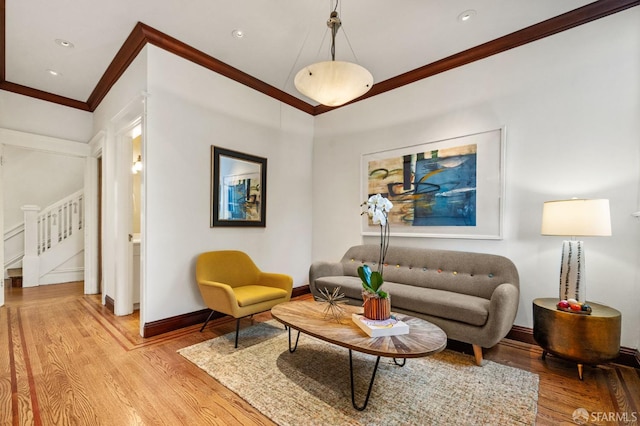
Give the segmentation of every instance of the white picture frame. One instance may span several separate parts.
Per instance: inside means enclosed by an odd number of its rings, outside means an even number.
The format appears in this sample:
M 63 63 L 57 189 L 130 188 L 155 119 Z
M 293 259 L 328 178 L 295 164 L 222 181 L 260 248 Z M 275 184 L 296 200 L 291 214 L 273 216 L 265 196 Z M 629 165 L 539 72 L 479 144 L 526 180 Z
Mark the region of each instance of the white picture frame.
M 483 239 L 502 239 L 505 183 L 504 172 L 505 164 L 506 127 L 495 129 L 411 146 L 364 154 L 361 158 L 361 194 L 363 201 L 378 193 L 388 198 L 394 205 L 389 216 L 391 236 L 416 237 Z M 362 235 L 380 235 L 380 226 L 372 224 L 367 215 L 362 216 Z

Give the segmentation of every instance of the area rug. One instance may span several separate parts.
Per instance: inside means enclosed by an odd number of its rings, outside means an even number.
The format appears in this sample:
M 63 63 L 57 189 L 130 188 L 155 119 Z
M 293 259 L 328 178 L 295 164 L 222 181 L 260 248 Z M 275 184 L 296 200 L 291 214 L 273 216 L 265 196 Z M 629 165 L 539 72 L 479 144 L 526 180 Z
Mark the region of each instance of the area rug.
M 416 359 L 408 359 L 404 367 L 395 366 L 392 359 L 381 359 L 368 406 L 363 412 L 353 409 L 351 401 L 348 350 L 302 334 L 296 352 L 288 352 L 288 334 L 280 324 L 270 320 L 241 330 L 238 349 L 234 349 L 234 333 L 229 334 L 179 350 L 180 354 L 223 384 L 277 424 L 286 425 L 534 425 L 536 417 L 539 379 L 537 375 L 526 371 L 485 360 L 481 367 L 475 365 L 473 357 L 448 350 L 432 356 Z M 361 404 L 365 397 L 375 362 L 375 357 L 354 352 L 356 403 Z

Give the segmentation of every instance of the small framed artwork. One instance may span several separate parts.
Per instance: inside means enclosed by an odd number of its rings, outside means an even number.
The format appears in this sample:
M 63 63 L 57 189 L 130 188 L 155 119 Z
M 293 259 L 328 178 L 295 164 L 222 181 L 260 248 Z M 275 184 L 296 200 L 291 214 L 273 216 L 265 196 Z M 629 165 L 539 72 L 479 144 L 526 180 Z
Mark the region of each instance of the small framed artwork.
M 211 146 L 211 227 L 266 227 L 266 191 L 267 159 L 260 157 L 215 146 Z
M 505 128 L 390 150 L 362 155 L 362 200 L 378 193 L 389 199 L 394 205 L 388 216 L 391 235 L 401 236 L 486 239 L 501 239 L 503 224 Z M 362 235 L 380 235 L 379 225 L 372 224 L 367 216 L 363 214 Z

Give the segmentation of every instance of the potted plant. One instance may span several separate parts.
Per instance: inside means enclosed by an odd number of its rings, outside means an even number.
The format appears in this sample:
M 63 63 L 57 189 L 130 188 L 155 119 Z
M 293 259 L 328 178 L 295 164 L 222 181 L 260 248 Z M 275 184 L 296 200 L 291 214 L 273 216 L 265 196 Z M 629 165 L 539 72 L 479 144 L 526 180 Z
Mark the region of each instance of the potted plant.
M 358 274 L 361 279 L 363 289 L 362 293 L 363 299 L 364 317 L 375 320 L 382 320 L 387 319 L 391 316 L 390 295 L 381 289 L 384 282 L 383 275 L 384 265 L 389 243 L 390 228 L 389 227 L 388 215 L 393 206 L 391 202 L 380 194 L 371 197 L 361 205 L 368 208 L 360 214 L 367 214 L 373 223 L 380 225 L 380 248 L 376 271 L 372 271 L 370 267 L 366 264 L 358 268 Z

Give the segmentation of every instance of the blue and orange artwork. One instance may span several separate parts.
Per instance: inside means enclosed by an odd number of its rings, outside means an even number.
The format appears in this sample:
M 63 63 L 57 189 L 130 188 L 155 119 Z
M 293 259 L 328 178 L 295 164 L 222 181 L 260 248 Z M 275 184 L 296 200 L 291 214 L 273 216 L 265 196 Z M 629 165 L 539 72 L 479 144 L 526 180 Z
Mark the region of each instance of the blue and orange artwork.
M 399 225 L 416 226 L 476 226 L 477 144 L 467 145 L 423 152 L 384 159 L 368 161 L 368 194 L 373 195 L 379 193 L 388 198 L 394 205 L 389 217 L 390 223 Z

